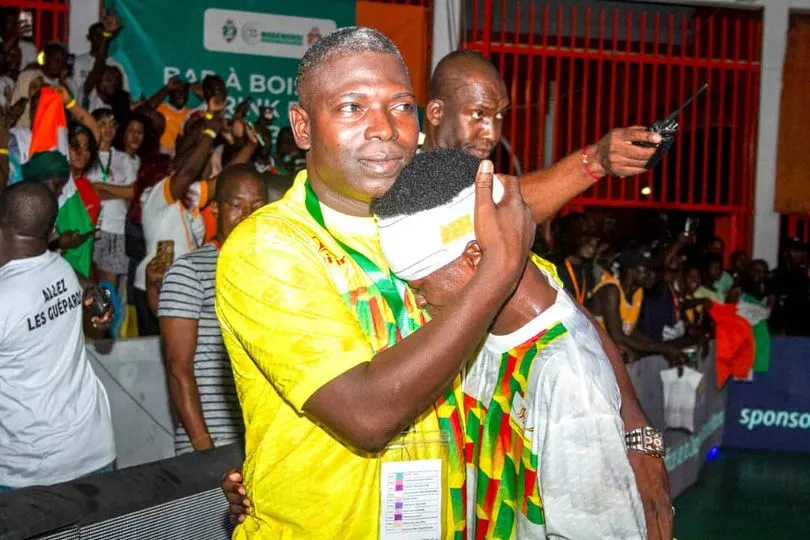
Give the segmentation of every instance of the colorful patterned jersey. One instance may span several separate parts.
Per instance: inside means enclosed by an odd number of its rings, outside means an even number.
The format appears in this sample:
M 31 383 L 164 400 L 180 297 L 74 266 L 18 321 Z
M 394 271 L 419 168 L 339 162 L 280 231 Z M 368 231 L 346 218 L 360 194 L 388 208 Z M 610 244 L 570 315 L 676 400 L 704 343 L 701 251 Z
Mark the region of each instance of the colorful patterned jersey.
M 373 281 L 341 247 L 335 238 L 372 260 L 381 270 L 388 271 L 378 245 L 376 225 L 372 218 L 351 217 L 322 207 L 326 230 L 315 221 L 305 208 L 305 176 L 302 172 L 283 200 L 260 209 L 238 227 L 222 247 L 217 269 L 216 305 L 224 340 L 229 353 L 246 426 L 245 484 L 252 501 L 250 516 L 235 531 L 234 538 L 329 538 L 378 539 L 381 461 L 387 456 L 367 456 L 344 445 L 302 412 L 303 405 L 319 388 L 353 367 L 372 360 L 375 354 L 397 343 L 395 319 Z M 460 381 L 456 382 L 443 399 L 414 423 L 411 433 L 447 432 L 451 437 L 448 473 L 448 537 L 464 537 L 464 478 Z M 402 286 L 410 332 L 425 322 L 411 292 Z
M 615 376 L 593 325 L 575 306 L 572 299 L 549 278 L 558 293 L 555 304 L 515 332 L 504 336 L 490 335 L 465 378 L 463 386 L 466 424 L 465 457 L 467 461 L 468 523 L 471 538 L 488 539 L 570 538 L 580 540 L 646 538 L 643 510 L 625 449 L 623 425 L 619 416 L 620 398 Z

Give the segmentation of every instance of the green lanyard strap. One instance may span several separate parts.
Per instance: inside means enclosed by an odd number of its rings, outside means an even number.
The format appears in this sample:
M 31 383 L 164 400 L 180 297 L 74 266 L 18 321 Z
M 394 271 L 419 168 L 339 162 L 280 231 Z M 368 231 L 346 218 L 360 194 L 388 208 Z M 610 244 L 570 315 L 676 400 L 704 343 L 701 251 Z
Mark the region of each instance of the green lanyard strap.
M 395 318 L 398 333 L 402 339 L 407 336 L 410 328 L 408 314 L 403 299 L 405 292 L 403 283 L 389 272 L 385 272 L 367 257 L 331 234 L 325 224 L 320 204 L 308 180 L 305 183 L 306 195 L 305 204 L 308 211 L 311 216 L 360 267 L 367 276 L 377 287 Z

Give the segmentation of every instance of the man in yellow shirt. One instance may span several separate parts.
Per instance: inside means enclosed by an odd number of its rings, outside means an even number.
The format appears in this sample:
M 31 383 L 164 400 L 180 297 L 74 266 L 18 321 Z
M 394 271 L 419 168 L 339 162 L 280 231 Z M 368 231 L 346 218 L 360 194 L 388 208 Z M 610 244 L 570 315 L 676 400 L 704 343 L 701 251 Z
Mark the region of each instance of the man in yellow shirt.
M 246 423 L 245 484 L 252 501 L 249 516 L 236 531 L 236 538 L 379 538 L 381 450 L 409 424 L 416 435 L 442 429 L 449 437 L 447 502 L 453 520 L 443 530 L 451 537 L 463 531 L 463 470 L 458 470 L 458 385 L 452 383 L 463 363 L 470 358 L 524 266 L 531 226 L 516 193 L 515 179 L 505 178 L 509 203 L 494 207 L 491 202 L 491 175 L 478 175 L 482 196 L 476 221 L 482 225 L 484 273 L 466 288 L 460 298 L 418 332 L 411 333 L 424 322 L 411 293 L 389 273 L 379 249 L 376 227 L 368 211 L 371 200 L 385 193 L 416 149 L 418 129 L 413 96 L 406 69 L 395 47 L 384 36 L 367 29 L 342 29 L 316 42 L 302 59 L 299 76 L 300 105 L 289 112 L 298 146 L 307 151 L 307 168 L 284 199 L 257 212 L 236 229 L 223 248 L 217 271 L 217 309 L 233 368 Z M 534 218 L 545 219 L 590 183 L 580 157 L 555 169 L 561 187 L 550 193 L 530 189 Z M 627 162 L 640 169 L 648 150 L 631 147 L 641 155 Z M 589 169 L 592 174 L 605 174 L 597 162 Z

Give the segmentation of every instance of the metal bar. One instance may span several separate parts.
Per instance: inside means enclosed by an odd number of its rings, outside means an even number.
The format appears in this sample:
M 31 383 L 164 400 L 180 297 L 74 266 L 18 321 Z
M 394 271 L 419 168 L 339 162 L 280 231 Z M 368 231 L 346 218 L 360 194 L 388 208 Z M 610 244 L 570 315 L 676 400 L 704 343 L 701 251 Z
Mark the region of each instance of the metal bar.
M 520 55 L 513 54 L 511 58 L 512 70 L 512 77 L 510 89 L 510 103 L 516 104 L 518 100 L 518 75 L 520 64 Z M 517 134 L 517 107 L 513 105 L 510 109 L 510 143 L 512 147 L 511 153 L 517 154 L 518 150 L 518 146 L 516 138 Z M 520 32 L 519 31 L 521 21 L 520 14 L 520 3 L 517 3 L 515 10 L 515 41 L 519 41 Z M 515 163 L 509 154 L 508 156 L 510 176 L 515 174 Z M 524 145 L 529 146 L 527 145 L 524 139 Z M 530 105 L 526 102 L 526 106 Z
M 599 140 L 601 133 L 601 129 L 602 107 L 604 76 L 603 72 L 605 63 L 601 60 L 597 60 L 597 77 L 594 122 L 594 132 L 593 139 L 594 143 Z M 597 50 L 601 53 L 604 49 L 604 38 L 605 12 L 604 8 L 600 8 L 599 13 L 599 26 Z M 608 184 L 608 182 L 597 182 L 592 189 L 596 195 L 602 193 Z
M 655 120 L 656 116 L 659 89 L 658 82 L 658 75 L 659 67 L 654 65 L 649 68 L 652 70 L 652 85 L 650 90 L 651 98 L 651 113 L 649 119 L 640 118 L 639 122 L 645 125 Z M 658 58 L 660 43 L 660 12 L 656 12 L 653 21 L 653 34 L 654 34 L 652 55 Z M 646 185 L 650 186 L 653 190 L 651 195 L 653 200 L 657 200 L 664 201 L 661 198 L 661 191 L 655 187 L 653 170 L 645 174 L 646 180 Z
M 612 56 L 609 60 L 612 66 L 609 109 L 609 122 L 608 126 L 612 129 L 615 125 L 616 111 L 616 97 L 618 78 L 618 59 Z M 613 11 L 612 24 L 612 51 L 618 51 L 619 15 L 618 8 Z M 612 178 L 607 178 L 602 183 L 607 183 L 607 198 L 613 198 L 613 192 L 614 182 Z
M 541 59 L 541 75 L 539 91 L 540 91 L 540 103 L 538 111 L 539 121 L 539 128 L 538 132 L 539 136 L 537 170 L 545 168 L 545 160 L 544 162 L 546 142 L 545 138 L 546 120 L 546 97 L 548 93 L 547 82 L 547 68 L 548 58 L 546 54 L 542 54 Z M 542 24 L 543 34 L 542 41 L 544 50 L 548 47 L 549 9 L 549 4 L 543 5 L 543 17 Z
M 696 140 L 696 130 L 694 127 L 690 139 L 690 152 L 688 178 L 688 194 L 687 199 L 688 203 L 694 203 L 695 179 L 695 162 Z M 695 46 L 693 52 L 693 57 L 697 58 L 700 50 L 700 41 L 701 19 L 699 15 L 695 17 Z M 698 88 L 699 69 L 696 64 L 693 71 L 693 86 L 692 93 L 696 92 Z M 697 107 L 692 107 L 692 126 L 697 126 Z
M 729 160 L 729 179 L 730 177 L 728 198 L 729 204 L 735 204 L 735 189 L 737 182 L 737 147 L 739 143 L 739 135 L 741 127 L 741 121 L 738 107 L 739 103 L 740 72 L 734 71 L 732 81 L 732 97 L 730 118 L 732 123 Z M 739 58 L 741 51 L 741 23 L 739 18 L 735 19 L 734 36 L 734 57 Z
M 609 208 L 647 208 L 659 210 L 670 210 L 694 212 L 733 213 L 743 213 L 747 211 L 746 207 L 709 204 L 667 203 L 665 204 L 658 201 L 645 200 L 633 201 L 632 204 L 628 204 L 629 201 L 618 199 L 604 199 L 582 196 L 572 200 L 570 204 L 578 205 L 608 207 Z
M 591 51 L 585 51 L 580 48 L 572 49 L 562 46 L 552 47 L 543 53 L 551 57 L 561 57 L 565 59 L 573 58 L 578 59 L 598 59 L 607 60 L 615 57 L 622 62 L 630 62 L 647 66 L 652 65 L 694 67 L 759 72 L 760 68 L 760 61 L 751 62 L 730 60 L 726 61 L 718 60 L 709 60 L 705 58 L 688 58 L 685 62 L 678 58 L 670 58 L 662 57 L 656 58 L 651 56 L 641 57 L 638 53 L 617 51 L 617 52 L 606 51 L 602 53 Z M 537 54 L 537 52 L 530 51 L 527 45 L 519 45 L 493 42 L 489 44 L 489 48 L 495 52 L 504 52 L 523 51 L 524 53 Z M 483 42 L 478 42 L 477 47 L 483 46 Z
M 708 203 L 707 193 L 708 189 L 709 146 L 712 127 L 711 123 L 712 99 L 712 92 L 708 92 L 705 97 L 704 128 L 702 180 L 701 193 L 702 197 L 700 202 Z M 713 57 L 714 39 L 714 17 L 712 14 L 708 21 L 708 39 L 707 54 L 709 58 Z M 708 68 L 706 77 L 710 87 L 712 84 L 712 71 Z
M 489 57 L 491 49 L 492 35 L 492 0 L 485 0 L 484 7 L 484 18 L 483 41 L 484 47 L 480 50 L 484 56 Z
M 565 155 L 570 155 L 573 151 L 573 132 L 574 108 L 575 80 L 576 60 L 572 58 L 568 61 L 568 82 L 567 93 L 568 99 Z M 576 46 L 577 15 L 576 5 L 572 5 L 570 9 L 570 25 L 569 30 L 572 49 Z
M 561 90 L 560 89 L 561 69 L 562 59 L 558 57 L 555 63 L 555 93 L 553 122 L 554 121 L 552 134 L 553 138 L 553 150 L 552 148 L 553 161 L 557 161 L 560 158 L 559 147 L 558 127 L 559 123 L 560 99 Z M 557 7 L 557 44 L 558 50 L 562 45 L 562 35 L 563 9 L 561 5 Z
M 683 177 L 682 165 L 684 160 L 683 145 L 683 137 L 676 137 L 676 152 L 677 158 L 676 162 L 675 197 L 675 202 L 681 203 L 681 187 L 684 176 Z M 685 14 L 681 20 L 681 57 L 684 61 L 686 57 L 687 21 Z M 683 103 L 685 99 L 685 87 L 687 74 L 685 66 L 681 66 L 679 70 L 680 81 L 679 90 L 679 96 L 678 103 Z
M 526 133 L 522 164 L 525 172 L 531 171 L 530 158 L 531 156 L 533 127 L 531 122 L 532 112 L 534 76 L 533 69 L 536 55 L 531 55 L 527 58 L 528 62 L 526 80 L 526 84 L 524 92 L 526 105 L 524 113 L 524 128 Z M 535 4 L 531 1 L 529 8 L 528 42 L 530 47 L 534 45 L 535 37 Z
M 581 125 L 579 130 L 580 132 L 580 141 L 578 147 L 583 148 L 587 145 L 588 111 L 590 104 L 588 99 L 589 95 L 589 82 L 590 60 L 583 60 L 583 75 L 582 96 L 580 110 Z M 590 50 L 590 40 L 591 8 L 587 7 L 585 14 L 585 28 L 584 32 L 585 46 L 586 50 Z
M 668 175 L 669 155 L 665 155 L 662 164 L 661 172 L 662 184 L 661 182 L 662 189 L 661 202 L 668 202 Z M 672 56 L 674 48 L 674 14 L 669 14 L 667 20 L 667 56 Z M 672 66 L 666 66 L 665 77 L 665 90 L 664 105 L 668 108 L 671 101 L 672 88 Z M 680 152 L 676 150 L 675 158 L 678 162 L 680 157 Z
M 718 204 L 722 204 L 721 197 L 722 193 L 721 186 L 724 182 L 733 183 L 734 181 L 733 177 L 723 174 L 724 165 L 723 158 L 723 132 L 725 128 L 725 105 L 726 83 L 726 70 L 721 70 L 719 74 L 719 86 L 720 90 L 717 127 L 717 152 L 715 157 L 716 161 L 715 196 L 714 202 Z M 721 58 L 726 58 L 727 54 L 727 43 L 728 37 L 727 18 L 723 17 L 721 21 Z
M 640 97 L 644 95 L 645 84 L 644 69 L 644 64 L 640 64 L 638 75 L 638 89 L 637 106 L 635 124 L 643 123 L 643 99 Z M 647 53 L 645 48 L 646 40 L 647 12 L 643 11 L 640 18 L 639 53 L 641 57 L 645 57 Z M 637 175 L 633 179 L 633 200 L 637 201 L 641 200 L 640 190 L 642 177 L 646 179 L 650 178 L 650 171 Z
M 629 125 L 629 112 L 630 104 L 629 100 L 630 78 L 630 63 L 626 60 L 625 65 L 624 94 L 623 121 L 622 125 L 625 126 Z M 632 28 L 632 12 L 628 11 L 626 16 L 625 33 L 625 44 L 628 54 L 630 53 L 632 40 L 631 38 Z M 623 200 L 627 199 L 626 195 L 627 183 L 624 179 L 619 179 L 619 197 Z

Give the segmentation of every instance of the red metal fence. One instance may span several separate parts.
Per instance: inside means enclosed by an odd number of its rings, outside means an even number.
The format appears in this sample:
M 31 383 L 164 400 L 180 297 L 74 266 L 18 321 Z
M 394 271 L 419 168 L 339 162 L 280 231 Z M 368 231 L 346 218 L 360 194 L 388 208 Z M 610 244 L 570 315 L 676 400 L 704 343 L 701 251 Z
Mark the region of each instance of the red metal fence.
M 656 170 L 631 179 L 607 179 L 575 201 L 580 206 L 611 206 L 664 209 L 719 213 L 731 218 L 733 248 L 746 247 L 750 237 L 754 185 L 762 26 L 761 12 L 687 8 L 677 12 L 655 5 L 626 10 L 555 5 L 539 1 L 528 3 L 503 0 L 472 0 L 472 17 L 462 47 L 480 51 L 497 65 L 509 89 L 511 105 L 503 132 L 524 170 L 541 168 L 599 139 L 611 127 L 636 124 L 646 125 L 671 113 L 706 81 L 711 90 L 680 116 L 681 132 L 667 157 Z M 502 166 L 514 171 L 515 161 L 502 150 L 499 157 Z
M 39 49 L 47 42 L 55 40 L 66 44 L 68 40 L 70 0 L 3 0 L 2 7 L 18 7 L 22 10 L 32 12 L 33 32 L 33 40 Z

